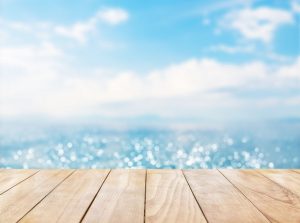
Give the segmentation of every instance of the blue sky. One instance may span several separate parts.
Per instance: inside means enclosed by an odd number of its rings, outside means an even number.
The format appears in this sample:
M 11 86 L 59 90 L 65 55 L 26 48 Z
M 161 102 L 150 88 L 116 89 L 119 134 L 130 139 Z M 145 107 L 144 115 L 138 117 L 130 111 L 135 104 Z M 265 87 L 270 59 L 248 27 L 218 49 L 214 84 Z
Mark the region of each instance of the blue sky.
M 280 118 L 299 117 L 300 105 L 300 36 L 299 32 L 300 2 L 279 0 L 267 1 L 244 0 L 218 1 L 103 1 L 90 0 L 58 1 L 2 0 L 0 12 L 0 63 L 1 93 L 0 97 L 1 119 L 32 117 L 45 117 L 63 120 L 74 118 L 101 117 L 130 119 L 136 117 L 158 117 L 162 119 L 178 120 L 229 119 L 233 115 L 237 118 Z

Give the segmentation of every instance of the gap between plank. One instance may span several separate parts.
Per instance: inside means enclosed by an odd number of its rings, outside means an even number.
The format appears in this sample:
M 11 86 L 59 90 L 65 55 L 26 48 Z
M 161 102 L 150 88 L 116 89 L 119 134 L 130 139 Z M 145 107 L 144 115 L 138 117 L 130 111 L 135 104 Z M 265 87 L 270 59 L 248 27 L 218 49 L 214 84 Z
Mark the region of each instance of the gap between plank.
M 110 169 L 103 181 L 99 188 L 94 197 L 87 208 L 80 221 L 79 222 L 81 223 L 85 217 L 88 212 L 90 208 L 97 196 L 100 191 L 106 180 L 110 174 L 112 170 Z
M 235 186 L 235 184 L 228 179 L 219 169 L 217 169 L 220 173 L 220 174 L 224 175 L 222 176 L 230 182 L 228 183 L 231 183 L 235 189 L 241 193 L 256 209 L 271 223 L 273 222 L 258 208 L 240 189 L 239 188 Z M 238 169 L 237 171 L 239 171 Z
M 288 191 L 292 194 L 299 198 L 300 200 L 300 197 L 296 194 L 294 193 L 290 190 L 284 186 L 280 184 L 268 177 L 262 173 L 258 172 L 260 171 L 254 171 L 261 175 L 265 178 L 281 188 Z
M 74 170 L 60 182 L 51 190 L 37 203 L 27 212 L 16 222 L 19 222 L 31 211 L 39 204 L 51 193 L 60 185 L 76 171 L 77 170 Z
M 0 194 L 0 195 L 4 194 L 4 193 L 18 185 L 26 180 L 39 172 L 41 170 L 37 170 L 37 171 L 27 177 L 14 185 L 1 193 Z
M 187 179 L 185 175 L 183 170 L 181 168 L 181 172 L 190 190 L 195 200 L 198 205 L 198 206 L 200 209 L 207 223 L 209 223 L 209 222 L 202 208 L 201 207 L 201 206 L 196 197 Z

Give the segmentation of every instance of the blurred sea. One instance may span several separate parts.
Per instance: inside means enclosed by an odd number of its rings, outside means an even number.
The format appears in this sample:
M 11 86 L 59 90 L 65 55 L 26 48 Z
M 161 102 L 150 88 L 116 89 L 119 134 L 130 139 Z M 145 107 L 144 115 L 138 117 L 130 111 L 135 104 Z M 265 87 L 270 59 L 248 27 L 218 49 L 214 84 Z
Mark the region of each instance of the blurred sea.
M 0 132 L 0 168 L 218 168 L 300 168 L 300 123 L 292 121 L 278 122 L 261 125 L 251 125 L 242 127 L 202 128 L 197 129 L 157 128 L 110 129 L 94 126 L 35 126 L 1 125 Z

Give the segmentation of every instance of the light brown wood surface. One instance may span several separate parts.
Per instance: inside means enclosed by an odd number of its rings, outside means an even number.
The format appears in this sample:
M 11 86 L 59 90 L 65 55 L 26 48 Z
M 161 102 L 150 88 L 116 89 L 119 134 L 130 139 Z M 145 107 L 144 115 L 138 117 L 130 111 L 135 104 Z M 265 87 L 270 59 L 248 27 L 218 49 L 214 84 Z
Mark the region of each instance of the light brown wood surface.
M 0 222 L 15 222 L 19 220 L 54 189 L 59 183 L 72 173 L 72 171 L 66 170 L 42 170 L 28 179 L 22 183 L 9 190 L 0 196 Z
M 284 187 L 300 197 L 300 174 L 293 172 L 295 171 L 281 170 L 260 170 L 257 172 L 259 172 L 265 176 L 270 179 L 274 182 Z
M 39 171 L 37 170 L 33 170 L 15 169 L 1 169 L 0 176 L 0 195 L 6 191 L 13 187 L 24 180 L 28 178 L 37 172 Z
M 83 222 L 120 223 L 192 223 L 196 222 L 219 223 L 261 222 L 265 223 L 269 222 L 300 223 L 300 198 L 299 194 L 300 176 L 300 170 L 296 169 L 290 170 L 179 170 L 144 170 L 130 169 L 108 170 L 12 170 L 0 169 L 0 223 L 28 222 L 33 223 L 40 222 L 44 223 L 52 222 L 75 223 Z
M 146 223 L 180 223 L 185 222 L 192 223 L 196 223 L 206 222 L 205 218 L 202 213 L 183 175 L 181 170 L 147 170 L 147 182 L 146 189 L 147 187 L 146 200 Z
M 292 171 L 296 172 L 300 174 L 300 170 L 298 169 L 293 169 Z
M 300 223 L 300 197 L 283 187 L 275 183 L 268 179 L 258 172 L 254 170 L 242 170 L 238 171 L 232 170 L 220 170 L 252 203 L 272 222 L 293 223 Z
M 144 219 L 144 206 L 145 188 L 145 184 L 146 170 L 112 170 L 106 180 L 101 189 L 83 220 L 83 222 L 98 222 L 104 223 L 108 222 L 117 223 L 143 223 Z
M 78 170 L 74 173 L 63 182 L 57 188 L 29 213 L 19 222 L 35 223 L 39 223 L 42 218 L 44 223 L 57 222 L 65 223 L 72 222 L 78 222 L 81 220 L 93 199 L 94 198 L 109 172 L 108 170 Z
M 242 222 L 244 223 L 249 222 L 253 223 L 264 222 L 269 222 L 247 199 L 244 195 L 239 192 L 231 183 L 226 180 L 218 170 L 188 170 L 184 172 L 191 187 L 209 223 L 230 222 L 235 223 Z

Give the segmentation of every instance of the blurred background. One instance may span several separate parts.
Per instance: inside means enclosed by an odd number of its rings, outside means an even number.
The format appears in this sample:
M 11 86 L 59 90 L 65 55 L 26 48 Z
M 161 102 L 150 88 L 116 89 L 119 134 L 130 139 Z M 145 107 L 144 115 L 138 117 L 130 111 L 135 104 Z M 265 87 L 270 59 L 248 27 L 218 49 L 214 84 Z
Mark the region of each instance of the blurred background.
M 300 0 L 269 0 L 189 1 L 162 1 L 80 0 L 66 1 L 0 0 L 0 168 L 128 168 L 300 168 Z

